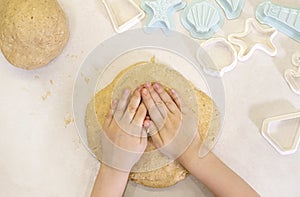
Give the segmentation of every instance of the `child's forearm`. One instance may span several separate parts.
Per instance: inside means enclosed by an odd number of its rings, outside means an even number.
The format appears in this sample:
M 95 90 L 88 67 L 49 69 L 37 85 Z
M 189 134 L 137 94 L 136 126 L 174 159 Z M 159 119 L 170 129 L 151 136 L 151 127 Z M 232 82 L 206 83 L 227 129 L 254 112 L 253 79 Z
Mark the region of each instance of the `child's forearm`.
M 124 172 L 117 170 L 105 165 L 106 164 L 101 164 L 98 175 L 95 182 L 91 197 L 100 197 L 105 196 L 116 197 L 120 197 L 122 196 L 127 184 L 129 174 L 128 172 Z
M 242 197 L 240 196 L 246 197 L 259 196 L 244 180 L 235 173 L 220 160 L 212 153 L 208 153 L 205 157 L 200 159 L 198 156 L 198 152 L 197 145 L 192 145 L 186 152 L 183 156 L 179 158 L 179 162 L 193 175 L 200 181 L 208 187 L 216 196 L 223 197 Z

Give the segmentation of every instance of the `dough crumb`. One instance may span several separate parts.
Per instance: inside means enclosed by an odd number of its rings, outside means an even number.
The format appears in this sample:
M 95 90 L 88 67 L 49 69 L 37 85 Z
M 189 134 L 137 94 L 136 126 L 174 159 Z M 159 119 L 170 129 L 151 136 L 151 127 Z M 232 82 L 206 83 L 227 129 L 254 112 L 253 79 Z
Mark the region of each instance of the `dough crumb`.
M 74 120 L 72 115 L 68 113 L 69 114 L 66 114 L 64 119 L 65 123 L 65 128 L 70 124 L 73 122 L 74 122 Z
M 85 82 L 88 84 L 90 80 L 90 78 L 86 76 L 82 73 L 81 72 L 81 76 L 84 77 Z
M 85 76 L 84 79 L 87 84 L 89 83 L 90 80 L 91 79 Z
M 39 75 L 35 75 L 34 78 L 35 79 L 39 79 L 41 77 Z
M 53 80 L 49 80 L 50 84 L 53 85 L 54 83 L 54 81 Z
M 42 100 L 46 100 L 51 94 L 51 93 L 52 92 L 48 91 L 43 95 L 42 96 Z
M 66 57 L 71 59 L 72 60 L 76 60 L 78 57 L 78 55 L 72 54 L 66 54 Z
M 150 62 L 154 64 L 156 61 L 156 57 L 154 56 L 152 56 L 150 60 Z
M 71 55 L 71 59 L 74 60 L 75 60 L 79 57 L 76 55 Z

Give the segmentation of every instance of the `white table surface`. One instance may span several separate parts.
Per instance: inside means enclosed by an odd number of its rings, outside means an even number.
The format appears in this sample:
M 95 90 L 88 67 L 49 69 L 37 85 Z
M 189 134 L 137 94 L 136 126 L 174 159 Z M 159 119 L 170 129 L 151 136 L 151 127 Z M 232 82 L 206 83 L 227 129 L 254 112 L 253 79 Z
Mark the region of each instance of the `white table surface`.
M 68 18 L 71 35 L 68 44 L 61 55 L 44 68 L 28 71 L 16 68 L 10 65 L 0 53 L 0 87 L 1 93 L 0 104 L 0 196 L 6 197 L 21 196 L 45 196 L 77 197 L 89 196 L 99 165 L 98 161 L 85 149 L 79 138 L 74 122 L 68 123 L 72 116 L 72 90 L 76 76 L 81 64 L 90 51 L 100 43 L 115 34 L 104 8 L 100 0 L 75 1 L 59 0 Z M 300 44 L 280 33 L 275 37 L 275 45 L 279 48 L 277 57 L 271 57 L 262 52 L 258 51 L 247 61 L 243 63 L 239 62 L 235 70 L 226 74 L 223 78 L 226 96 L 226 117 L 222 135 L 213 151 L 229 166 L 249 183 L 263 196 L 267 197 L 300 196 L 299 180 L 300 176 L 300 150 L 290 156 L 280 156 L 264 139 L 260 134 L 260 130 L 263 119 L 270 116 L 296 111 L 300 109 L 300 97 L 293 93 L 289 88 L 283 77 L 284 70 L 291 67 L 291 57 L 293 53 L 300 50 Z M 192 177 L 170 188 L 164 189 L 151 189 L 131 184 L 127 187 L 126 196 L 197 196 L 201 196 L 203 188 Z M 231 33 L 243 31 L 246 18 L 254 17 L 255 7 L 261 1 L 255 0 L 247 1 L 242 14 L 237 20 L 226 21 L 222 29 L 215 36 L 226 36 Z M 182 33 L 189 34 L 179 22 L 179 15 L 175 15 L 176 29 Z M 284 5 L 300 7 L 300 0 L 291 0 Z M 204 189 L 203 196 L 210 196 Z M 42 98 L 49 93 L 47 98 Z M 277 3 L 284 3 L 276 0 Z

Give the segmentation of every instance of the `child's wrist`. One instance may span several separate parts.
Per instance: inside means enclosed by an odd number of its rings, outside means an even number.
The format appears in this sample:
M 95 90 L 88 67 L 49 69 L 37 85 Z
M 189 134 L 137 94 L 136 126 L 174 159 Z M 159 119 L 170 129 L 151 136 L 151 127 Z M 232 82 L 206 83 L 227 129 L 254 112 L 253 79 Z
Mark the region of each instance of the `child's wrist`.
M 116 169 L 104 164 L 103 162 L 101 165 L 101 172 L 106 173 L 104 174 L 108 174 L 113 177 L 124 176 L 128 176 L 129 174 L 129 172 L 127 172 Z
M 201 143 L 198 135 L 193 141 L 191 144 L 187 149 L 177 160 L 180 164 L 186 168 L 190 172 L 195 170 L 200 171 L 202 167 L 199 168 L 199 164 L 201 163 L 201 159 L 199 156 L 199 152 L 202 143 Z
M 187 150 L 176 160 L 180 163 L 186 168 L 188 169 L 190 164 L 191 166 L 194 162 L 194 158 L 195 160 L 198 156 L 198 154 L 197 145 L 196 147 L 195 142 L 191 142 L 193 143 L 187 148 Z

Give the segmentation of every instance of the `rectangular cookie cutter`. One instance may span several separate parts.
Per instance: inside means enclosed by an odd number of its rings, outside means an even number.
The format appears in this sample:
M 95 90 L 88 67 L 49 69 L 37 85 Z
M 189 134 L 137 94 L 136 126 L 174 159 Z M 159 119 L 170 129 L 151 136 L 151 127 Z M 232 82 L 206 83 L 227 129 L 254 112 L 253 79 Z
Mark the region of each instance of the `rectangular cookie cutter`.
M 263 136 L 280 154 L 285 155 L 291 154 L 295 153 L 299 145 L 300 137 L 300 110 L 299 112 L 291 113 L 265 119 L 262 126 L 262 130 L 261 131 Z M 286 124 L 288 130 L 283 130 L 285 131 L 281 130 L 282 131 L 276 133 L 272 132 L 271 128 L 272 124 L 276 124 L 281 123 L 285 121 L 291 121 L 294 120 L 294 122 L 293 123 L 289 122 L 285 122 L 289 124 Z M 292 129 L 292 131 L 291 131 L 288 129 Z
M 145 16 L 145 14 L 133 0 L 103 0 L 103 3 L 106 9 L 111 21 L 114 28 L 117 33 L 121 33 L 127 30 L 142 20 Z

